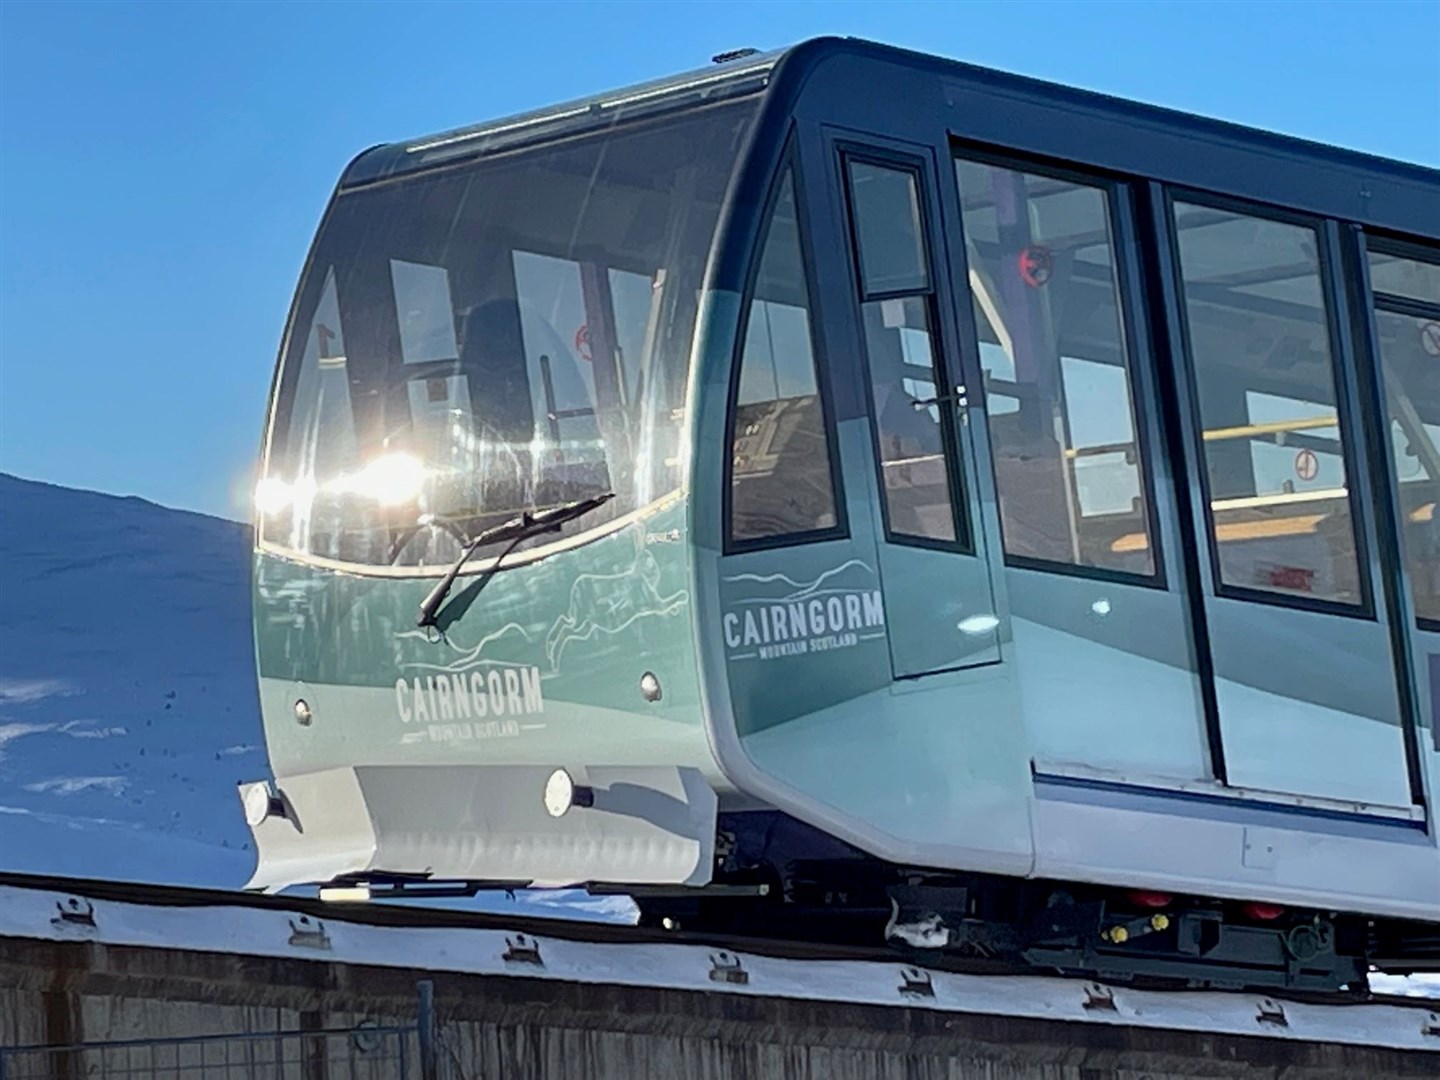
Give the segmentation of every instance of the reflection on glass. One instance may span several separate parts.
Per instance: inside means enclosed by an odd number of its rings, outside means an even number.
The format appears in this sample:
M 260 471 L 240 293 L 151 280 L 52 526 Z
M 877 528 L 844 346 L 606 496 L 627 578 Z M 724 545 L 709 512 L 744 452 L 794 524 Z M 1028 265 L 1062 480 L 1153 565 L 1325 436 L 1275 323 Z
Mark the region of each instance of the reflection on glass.
M 971 287 L 987 392 L 988 418 L 1007 555 L 1151 575 L 1156 569 L 1141 479 L 1144 464 L 1136 438 L 1128 350 L 1121 322 L 1107 200 L 1103 189 L 971 161 L 957 160 Z
M 862 305 L 872 397 L 890 531 L 894 534 L 951 542 L 957 539 L 939 404 L 933 402 L 938 394 L 926 298 L 922 297 L 871 301 Z
M 676 491 L 683 476 L 684 408 L 696 305 L 718 212 L 755 106 L 747 100 L 408 177 L 339 194 L 316 241 L 312 275 L 302 282 L 281 370 L 263 480 L 263 538 L 308 554 L 357 563 L 448 566 L 456 555 L 455 531 L 474 533 L 526 510 L 615 491 L 616 498 L 568 530 L 589 530 Z M 395 454 L 420 462 L 418 489 L 406 500 L 376 498 L 364 470 Z M 441 523 L 412 531 L 421 517 Z M 550 543 L 553 534 L 520 545 Z
M 458 354 L 448 272 L 443 266 L 431 266 L 392 258 L 390 265 L 403 363 L 409 364 L 455 359 Z
M 748 311 L 732 440 L 731 536 L 740 541 L 827 529 L 837 523 L 823 404 L 818 391 L 810 328 L 807 286 L 799 238 L 792 177 L 787 173 L 774 207 Z
M 1361 601 L 1355 537 L 1346 481 L 1345 444 L 1349 436 L 1339 422 L 1334 367 L 1314 229 L 1181 203 L 1174 207 L 1189 337 L 1204 440 L 1214 534 L 1224 584 L 1268 592 L 1354 604 Z
M 1375 293 L 1386 292 L 1435 307 L 1433 314 L 1415 314 L 1407 304 L 1402 311 L 1385 309 L 1386 300 L 1377 294 L 1375 319 L 1394 450 L 1392 464 L 1398 484 L 1402 522 L 1402 546 L 1416 614 L 1422 619 L 1440 621 L 1440 492 L 1440 252 L 1430 261 L 1373 251 L 1368 255 Z

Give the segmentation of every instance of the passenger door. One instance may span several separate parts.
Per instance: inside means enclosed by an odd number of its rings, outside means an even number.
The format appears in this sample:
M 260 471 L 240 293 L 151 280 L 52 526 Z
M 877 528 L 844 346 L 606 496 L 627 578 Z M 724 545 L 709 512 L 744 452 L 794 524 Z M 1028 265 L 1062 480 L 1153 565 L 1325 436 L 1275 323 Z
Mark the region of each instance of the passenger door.
M 1139 280 L 1128 186 L 1109 178 L 1017 160 L 969 145 L 952 146 L 955 212 L 964 247 L 972 346 L 982 373 L 984 420 L 994 477 L 1014 661 L 1034 771 L 1041 781 L 1106 782 L 1150 786 L 1208 781 L 1213 775 L 1201 680 L 1192 639 L 1184 548 L 1158 422 L 1160 410 Z
M 1208 645 L 1225 781 L 1236 788 L 1340 801 L 1353 809 L 1410 809 L 1412 798 L 1405 732 L 1387 605 L 1377 575 L 1379 544 L 1373 510 L 1373 462 L 1360 419 L 1342 295 L 1335 281 L 1333 225 L 1195 196 L 1177 194 L 1158 200 L 1165 276 L 1174 293 L 1171 315 L 1186 471 L 1190 477 L 1203 600 L 1197 621 Z
M 928 150 L 832 137 L 830 148 L 849 229 L 854 308 L 863 354 L 863 394 L 871 423 L 873 466 L 880 499 L 875 507 L 878 560 L 894 678 L 905 679 L 1000 661 L 998 612 L 973 495 L 976 489 L 967 413 L 968 401 L 956 344 L 948 276 L 939 269 L 943 250 L 932 157 Z

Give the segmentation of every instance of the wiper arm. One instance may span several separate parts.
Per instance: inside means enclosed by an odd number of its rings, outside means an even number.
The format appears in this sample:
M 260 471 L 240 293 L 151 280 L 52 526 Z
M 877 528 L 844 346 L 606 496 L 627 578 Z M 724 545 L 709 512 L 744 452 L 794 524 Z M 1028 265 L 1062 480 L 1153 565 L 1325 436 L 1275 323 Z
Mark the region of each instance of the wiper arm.
M 528 511 L 479 533 L 467 542 L 455 563 L 421 603 L 416 626 L 423 628 L 436 626 L 439 611 L 449 594 L 456 579 L 471 556 L 482 547 L 510 540 L 511 547 L 532 536 L 558 530 L 571 521 L 590 513 L 615 497 L 614 492 L 607 492 L 600 495 L 570 502 L 538 511 Z

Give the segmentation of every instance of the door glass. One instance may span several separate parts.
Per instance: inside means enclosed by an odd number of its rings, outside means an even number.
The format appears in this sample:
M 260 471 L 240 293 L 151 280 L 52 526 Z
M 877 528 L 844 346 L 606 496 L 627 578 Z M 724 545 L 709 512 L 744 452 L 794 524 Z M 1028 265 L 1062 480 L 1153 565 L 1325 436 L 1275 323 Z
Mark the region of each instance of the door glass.
M 1137 441 L 1129 356 L 1122 325 L 1107 196 L 1101 188 L 973 161 L 956 160 L 971 285 L 980 348 L 1006 555 L 1153 576 L 1156 566 L 1146 504 L 1142 453 Z
M 1380 355 L 1395 456 L 1392 463 L 1400 496 L 1403 550 L 1417 616 L 1424 621 L 1440 621 L 1440 473 L 1440 255 L 1432 262 L 1371 250 L 1369 259 Z
M 955 410 L 957 394 L 950 394 L 942 357 L 932 335 L 933 295 L 917 173 L 910 169 L 849 159 L 847 167 L 859 275 L 868 372 L 888 536 L 969 548 L 965 514 L 957 514 L 953 464 L 948 448 L 956 444 Z
M 1362 600 L 1356 541 L 1346 477 L 1346 443 L 1351 437 L 1338 414 L 1335 366 L 1320 270 L 1318 236 L 1313 228 L 1178 202 L 1175 211 L 1188 334 L 1203 436 L 1211 507 L 1210 521 L 1223 585 L 1275 595 L 1360 605 Z
M 856 227 L 856 239 L 864 288 L 867 295 L 925 289 L 930 285 L 915 175 L 911 171 L 851 160 L 849 164 L 850 189 Z
M 890 531 L 894 534 L 951 542 L 956 541 L 955 522 L 941 420 L 941 405 L 936 402 L 935 354 L 932 349 L 926 299 L 920 296 L 869 301 L 863 307 L 870 381 Z

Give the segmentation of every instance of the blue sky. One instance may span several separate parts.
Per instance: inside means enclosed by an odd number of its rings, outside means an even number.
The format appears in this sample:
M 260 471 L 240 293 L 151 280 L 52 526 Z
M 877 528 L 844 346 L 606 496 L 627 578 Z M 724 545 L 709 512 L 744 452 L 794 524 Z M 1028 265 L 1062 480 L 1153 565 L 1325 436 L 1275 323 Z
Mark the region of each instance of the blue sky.
M 821 33 L 850 34 L 1440 167 L 1440 0 L 1349 3 L 989 3 L 816 2 L 542 3 L 35 3 L 0 2 L 0 471 L 242 518 L 275 353 L 296 276 L 334 178 L 354 152 L 378 142 L 436 131 L 704 64 L 716 52 L 739 46 L 773 47 Z

